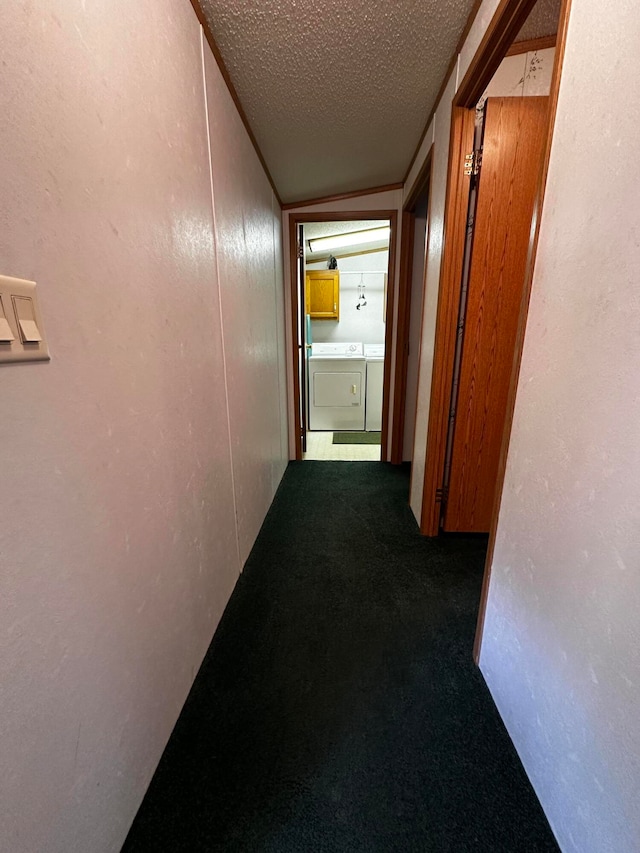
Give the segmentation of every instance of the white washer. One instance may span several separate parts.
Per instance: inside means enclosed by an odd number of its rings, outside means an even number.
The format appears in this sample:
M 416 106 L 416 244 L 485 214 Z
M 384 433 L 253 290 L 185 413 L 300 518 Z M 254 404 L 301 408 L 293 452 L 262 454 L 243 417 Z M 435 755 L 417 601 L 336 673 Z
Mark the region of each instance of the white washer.
M 313 343 L 308 361 L 309 373 L 309 430 L 363 430 L 365 417 L 366 362 L 363 356 L 363 343 Z
M 364 344 L 364 352 L 366 363 L 365 424 L 365 430 L 370 431 L 380 431 L 382 424 L 382 413 L 384 370 L 384 344 Z

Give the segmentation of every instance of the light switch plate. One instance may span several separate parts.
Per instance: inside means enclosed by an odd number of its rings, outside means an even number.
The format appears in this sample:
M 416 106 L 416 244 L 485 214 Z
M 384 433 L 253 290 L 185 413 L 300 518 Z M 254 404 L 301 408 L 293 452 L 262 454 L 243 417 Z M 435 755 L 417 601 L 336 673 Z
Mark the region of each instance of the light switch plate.
M 8 337 L 3 320 L 8 324 L 14 339 L 10 341 L 0 341 L 0 363 L 10 363 L 36 361 L 46 361 L 50 359 L 43 323 L 37 299 L 35 282 L 0 275 L 0 323 L 5 329 L 4 338 Z M 39 336 L 42 340 L 35 340 Z M 30 341 L 24 340 L 30 337 Z

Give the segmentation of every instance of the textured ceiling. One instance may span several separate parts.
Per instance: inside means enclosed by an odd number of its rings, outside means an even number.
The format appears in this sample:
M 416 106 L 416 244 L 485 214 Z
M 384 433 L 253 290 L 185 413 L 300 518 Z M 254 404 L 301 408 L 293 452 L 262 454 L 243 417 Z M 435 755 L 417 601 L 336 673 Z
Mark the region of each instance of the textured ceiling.
M 267 0 L 200 0 L 201 6 L 265 160 L 284 203 L 398 182 L 403 179 L 470 11 L 474 0 Z
M 556 34 L 557 30 L 561 4 L 561 0 L 538 0 L 519 34 L 515 41 L 522 41 Z

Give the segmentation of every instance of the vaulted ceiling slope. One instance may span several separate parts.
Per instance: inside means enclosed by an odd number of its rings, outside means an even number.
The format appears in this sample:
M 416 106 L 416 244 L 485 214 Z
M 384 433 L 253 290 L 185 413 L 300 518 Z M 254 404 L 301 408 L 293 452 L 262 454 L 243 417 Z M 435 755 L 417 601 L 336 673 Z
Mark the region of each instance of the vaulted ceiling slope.
M 290 202 L 399 182 L 403 179 L 473 4 L 471 0 L 264 0 L 198 0 L 258 144 L 283 202 Z
M 519 34 L 515 40 L 518 42 L 557 34 L 558 22 L 560 12 L 561 0 L 537 0 L 537 1 Z

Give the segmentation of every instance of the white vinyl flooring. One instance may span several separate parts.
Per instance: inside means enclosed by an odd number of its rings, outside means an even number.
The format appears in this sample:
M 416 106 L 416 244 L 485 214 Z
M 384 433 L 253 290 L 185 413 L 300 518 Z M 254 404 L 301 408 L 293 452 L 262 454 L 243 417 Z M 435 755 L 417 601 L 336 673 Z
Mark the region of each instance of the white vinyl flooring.
M 307 432 L 307 452 L 302 456 L 306 460 L 353 461 L 380 461 L 381 445 L 360 445 L 356 444 L 344 445 L 336 445 L 332 444 L 333 432 Z

